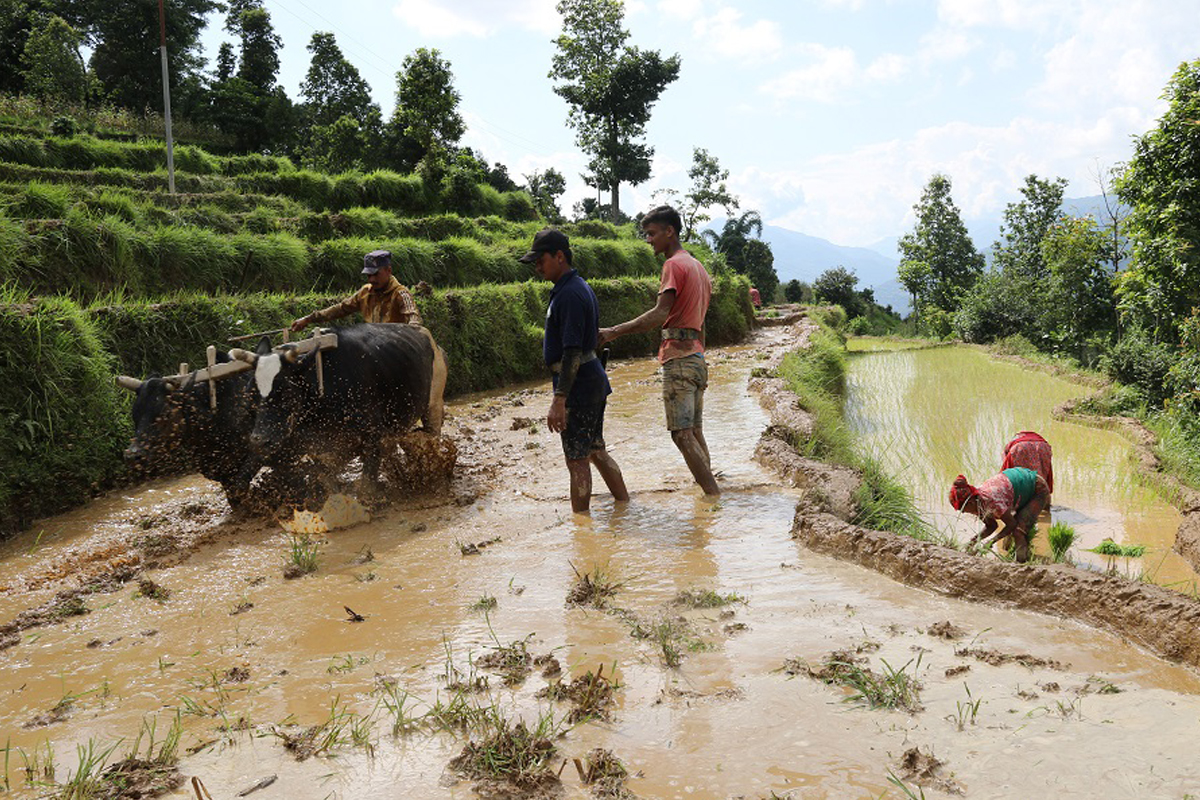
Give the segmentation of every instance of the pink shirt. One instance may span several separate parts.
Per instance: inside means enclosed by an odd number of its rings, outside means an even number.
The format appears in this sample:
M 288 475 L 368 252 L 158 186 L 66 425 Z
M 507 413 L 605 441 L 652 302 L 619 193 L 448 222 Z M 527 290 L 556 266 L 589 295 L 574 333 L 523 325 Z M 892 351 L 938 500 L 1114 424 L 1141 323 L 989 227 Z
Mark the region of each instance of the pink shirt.
M 682 328 L 702 330 L 711 295 L 711 279 L 703 265 L 686 251 L 681 250 L 665 261 L 662 270 L 659 294 L 671 290 L 675 291 L 676 299 L 662 328 Z M 662 340 L 658 356 L 661 362 L 705 351 L 702 339 Z

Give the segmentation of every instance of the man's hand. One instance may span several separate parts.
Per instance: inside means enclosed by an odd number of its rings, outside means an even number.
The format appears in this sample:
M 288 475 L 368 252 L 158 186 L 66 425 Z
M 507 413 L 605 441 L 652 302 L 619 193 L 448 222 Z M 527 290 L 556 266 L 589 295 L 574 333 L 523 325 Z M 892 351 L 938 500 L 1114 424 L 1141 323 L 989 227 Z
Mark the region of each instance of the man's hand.
M 296 319 L 292 323 L 289 329 L 293 332 L 298 332 L 303 330 L 309 323 L 309 318 L 307 316 Z
M 617 336 L 615 333 L 615 327 L 610 327 L 608 328 L 600 328 L 598 334 L 597 348 L 598 348 L 614 340 Z
M 548 428 L 553 432 L 559 433 L 566 429 L 566 396 L 555 395 L 549 409 L 546 419 Z

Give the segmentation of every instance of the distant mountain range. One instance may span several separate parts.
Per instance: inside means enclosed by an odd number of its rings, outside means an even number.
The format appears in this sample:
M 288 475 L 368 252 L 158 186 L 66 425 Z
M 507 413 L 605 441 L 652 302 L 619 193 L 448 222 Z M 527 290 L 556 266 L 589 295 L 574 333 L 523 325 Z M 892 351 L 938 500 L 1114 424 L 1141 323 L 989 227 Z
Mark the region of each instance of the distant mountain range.
M 841 266 L 855 273 L 859 279 L 859 288 L 873 288 L 877 302 L 905 314 L 910 310 L 910 297 L 896 278 L 900 255 L 897 246 L 899 235 L 882 239 L 866 247 L 853 247 L 838 245 L 824 239 L 772 225 L 764 225 L 762 239 L 770 244 L 775 258 L 775 267 L 781 282 L 796 279 L 810 284 L 826 270 Z M 991 247 L 998 240 L 1003 217 L 1002 213 L 987 217 L 965 220 L 968 232 L 977 248 L 990 257 Z M 1099 196 L 1064 199 L 1063 212 L 1075 216 L 1091 215 L 1102 221 L 1104 217 L 1103 197 Z M 709 225 L 719 230 L 721 219 Z

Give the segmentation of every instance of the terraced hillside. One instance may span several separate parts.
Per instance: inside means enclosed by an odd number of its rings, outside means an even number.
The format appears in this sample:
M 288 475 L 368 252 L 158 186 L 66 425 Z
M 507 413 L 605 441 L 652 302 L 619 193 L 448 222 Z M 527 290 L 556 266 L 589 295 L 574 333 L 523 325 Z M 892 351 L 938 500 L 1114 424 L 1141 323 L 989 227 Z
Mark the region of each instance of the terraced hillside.
M 142 375 L 172 371 L 182 362 L 198 364 L 207 345 L 227 346 L 232 337 L 276 328 L 359 287 L 363 253 L 380 248 L 392 250 L 396 277 L 409 286 L 425 280 L 434 290 L 417 299 L 424 319 L 449 356 L 451 394 L 497 386 L 541 375 L 541 326 L 549 287 L 516 260 L 544 223 L 526 192 L 499 192 L 458 167 L 423 175 L 381 171 L 332 175 L 297 169 L 288 159 L 257 155 L 218 156 L 186 144 L 175 149 L 176 195 L 167 192 L 165 145 L 152 141 L 117 141 L 85 135 L 63 137 L 10 129 L 0 134 L 0 460 L 0 533 L 27 525 L 34 518 L 69 506 L 121 477 L 120 451 L 128 440 L 128 398 L 111 384 L 114 372 Z M 659 266 L 650 249 L 628 228 L 590 221 L 562 226 L 572 238 L 576 266 L 598 291 L 604 325 L 635 315 L 653 303 Z M 708 327 L 710 342 L 740 340 L 753 318 L 745 279 L 718 273 Z M 652 336 L 621 339 L 616 355 L 650 352 Z

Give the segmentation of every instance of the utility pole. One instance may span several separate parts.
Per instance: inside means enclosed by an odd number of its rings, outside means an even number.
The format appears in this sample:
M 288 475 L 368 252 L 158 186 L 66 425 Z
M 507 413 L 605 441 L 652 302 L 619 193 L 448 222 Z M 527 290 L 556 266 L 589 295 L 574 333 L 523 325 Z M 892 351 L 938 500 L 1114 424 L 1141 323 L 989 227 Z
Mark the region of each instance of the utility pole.
M 173 143 L 171 121 L 171 112 L 167 53 L 165 31 L 165 16 L 163 4 L 163 0 L 159 0 L 160 32 L 160 49 L 164 106 L 165 136 L 166 140 L 169 189 L 170 194 L 175 195 L 175 183 L 173 153 Z

